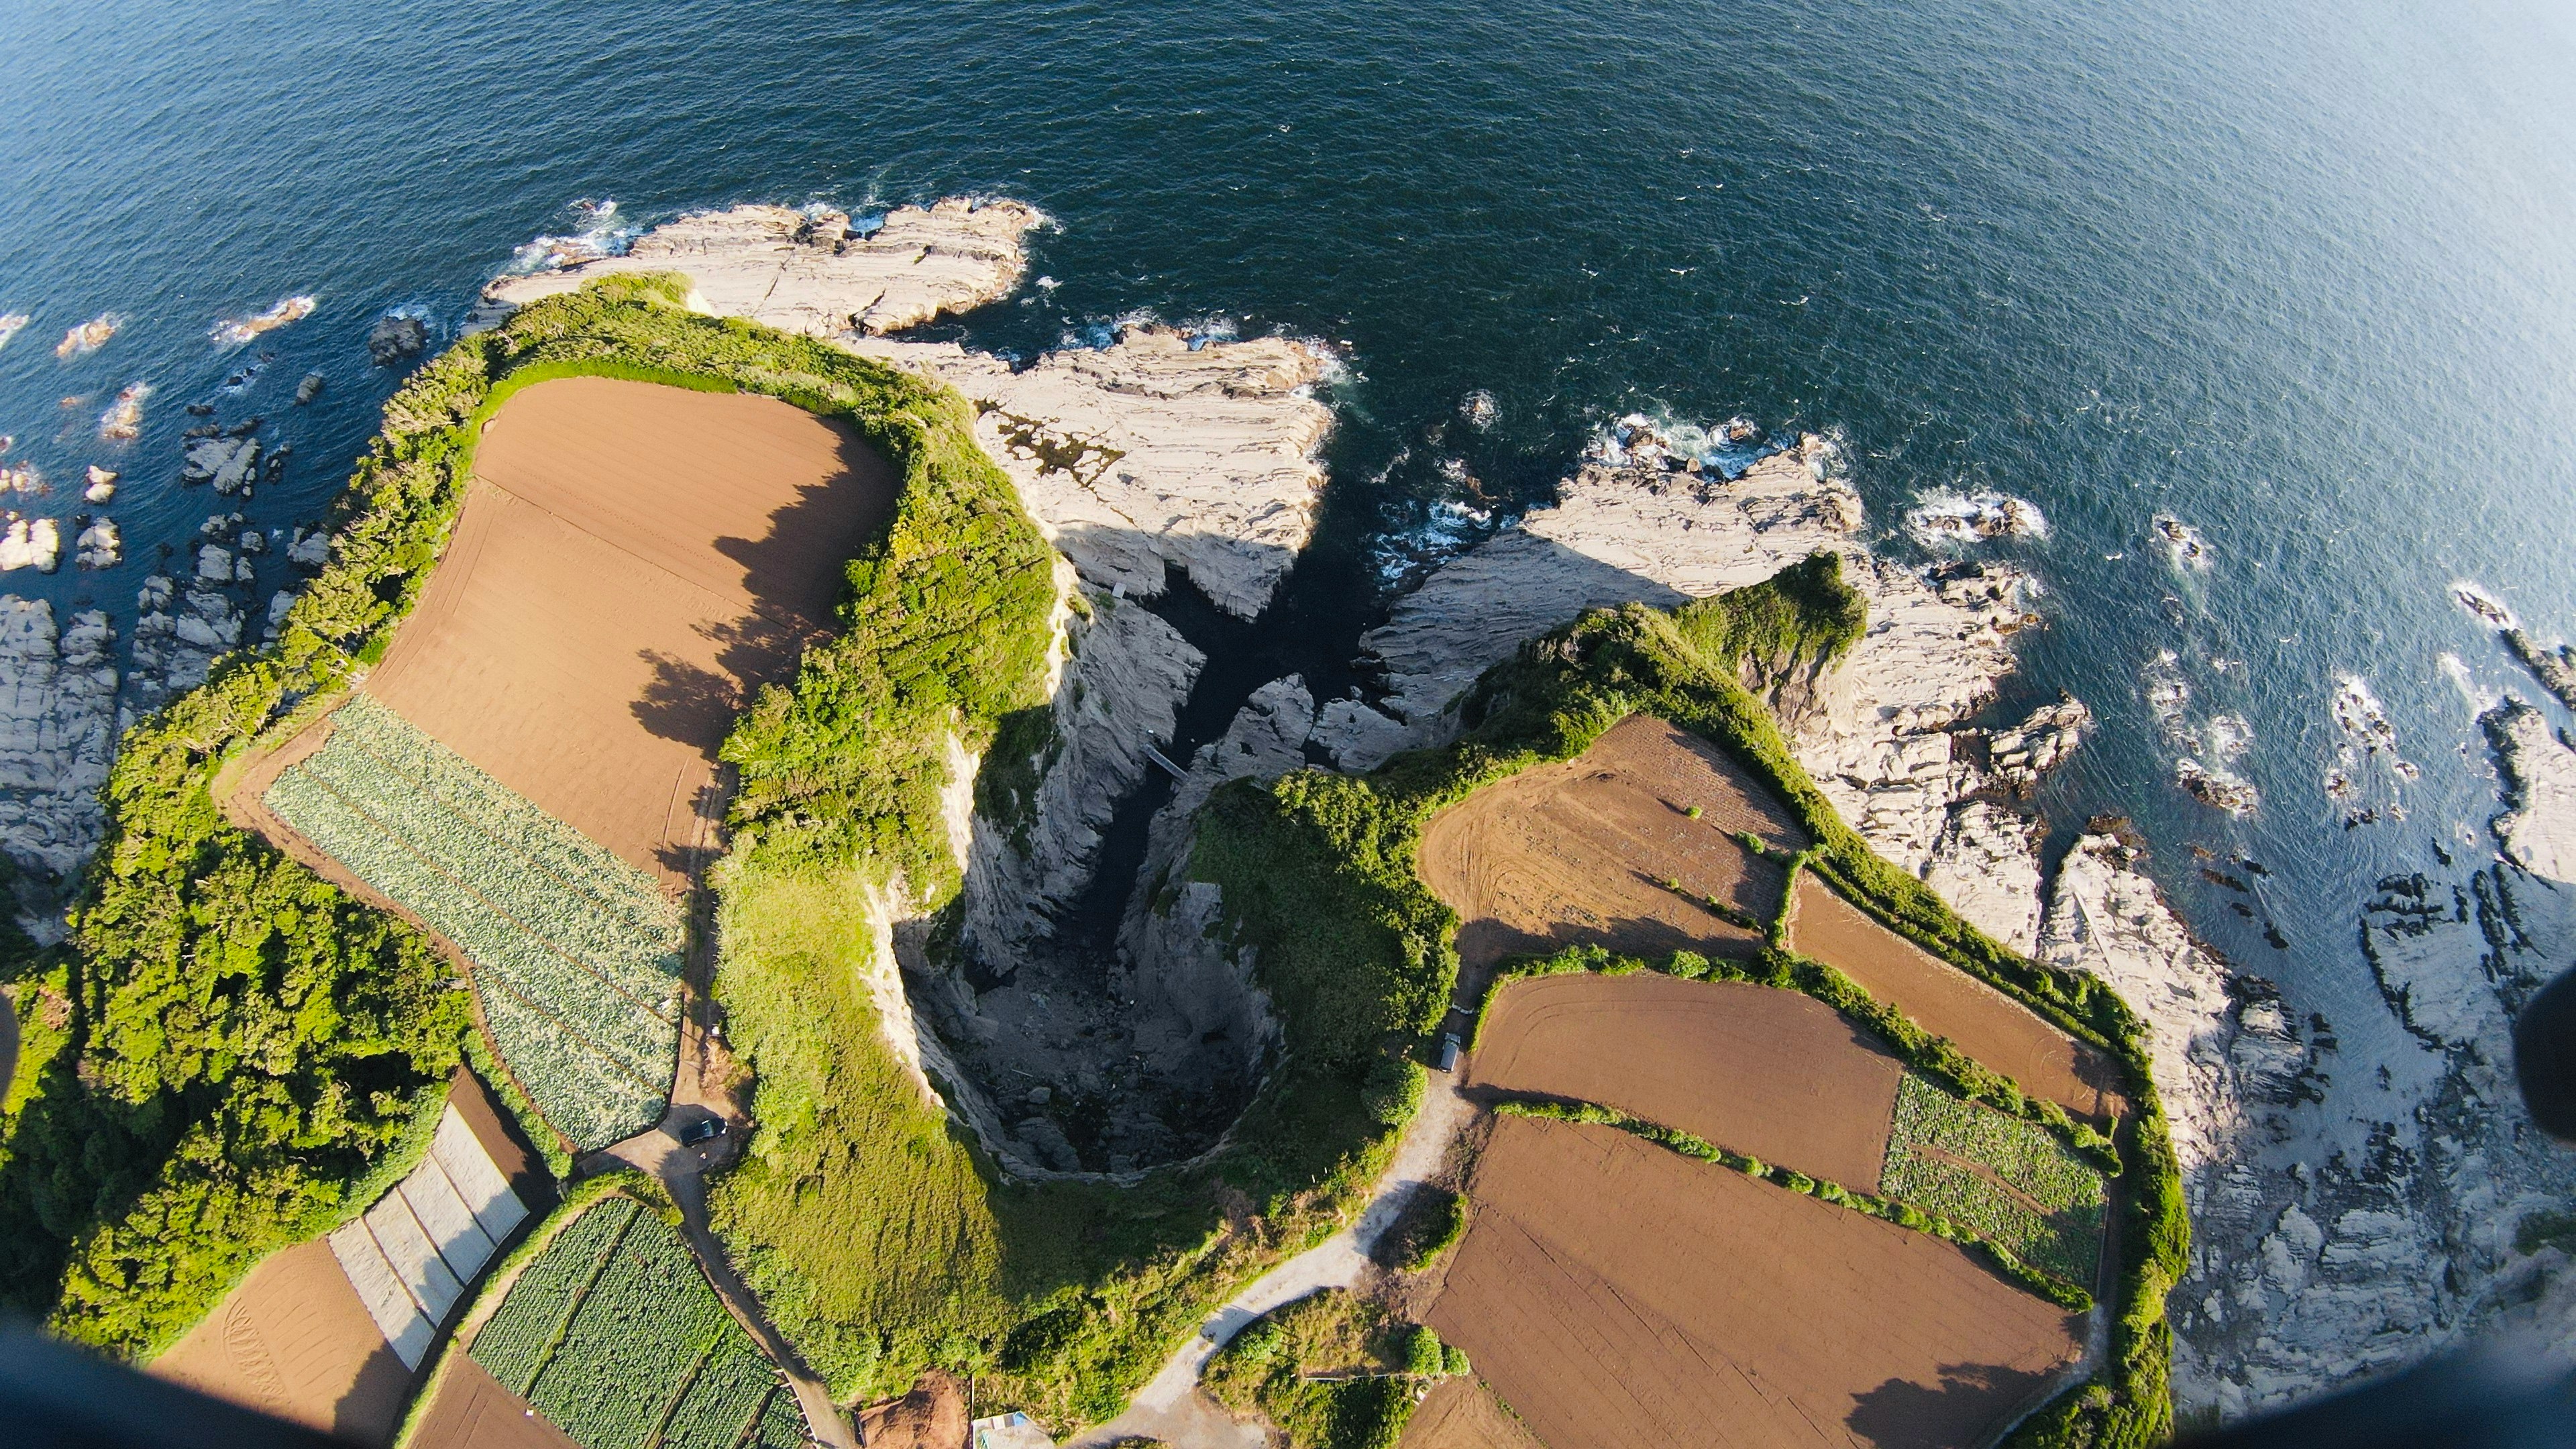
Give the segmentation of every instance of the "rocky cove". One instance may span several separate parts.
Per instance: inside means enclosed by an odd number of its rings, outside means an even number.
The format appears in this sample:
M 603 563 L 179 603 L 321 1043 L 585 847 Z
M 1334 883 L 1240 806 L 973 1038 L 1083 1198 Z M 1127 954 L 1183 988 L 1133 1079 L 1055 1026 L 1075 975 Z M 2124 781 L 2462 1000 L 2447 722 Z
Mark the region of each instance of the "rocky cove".
M 1320 700 L 1307 674 L 1244 682 L 1215 649 L 1259 623 L 1312 538 L 1326 479 L 1315 457 L 1332 415 L 1310 395 L 1325 359 L 1293 340 L 1214 341 L 1151 327 L 1020 366 L 961 346 L 882 335 L 1007 294 L 1021 278 L 1029 208 L 949 202 L 894 212 L 864 235 L 839 214 L 739 207 L 648 232 L 628 254 L 493 285 L 491 314 L 603 270 L 682 270 L 705 308 L 815 335 L 952 384 L 979 407 L 978 434 L 1062 556 L 1054 699 L 955 770 L 951 824 L 968 882 L 962 900 L 936 920 L 885 902 L 883 927 L 904 979 L 879 983 L 890 1031 L 1010 1172 L 1124 1172 L 1205 1150 L 1257 1080 L 1273 1031 L 1246 961 L 1223 946 L 1214 888 L 1183 882 L 1189 812 L 1219 781 L 1323 762 L 1354 771 L 1457 730 L 1450 703 L 1482 670 L 1582 609 L 1636 600 L 1661 604 L 1758 581 L 1819 548 L 1842 552 L 1871 605 L 1869 633 L 1839 669 L 1774 694 L 1800 759 L 1869 842 L 2016 949 L 2109 979 L 2147 1019 L 2194 1209 L 2195 1269 L 2172 1297 L 2183 1406 L 2235 1416 L 2509 1321 L 2576 1350 L 2569 1242 L 2516 1231 L 2538 1208 L 2566 1201 L 2571 1170 L 2521 1122 L 2504 1042 L 2513 1009 L 2576 950 L 2576 896 L 2566 877 L 2575 755 L 2535 717 L 2503 711 L 2491 727 L 2516 795 L 2497 859 L 2389 881 L 2356 915 L 2357 934 L 2418 1055 L 2387 1063 L 2342 1063 L 2333 1026 L 2198 942 L 2158 889 L 2134 838 L 2103 817 L 2055 860 L 2019 795 L 2080 742 L 2091 717 L 2071 698 L 2001 722 L 1983 717 L 2035 617 L 2021 568 L 1971 560 L 1916 567 L 1875 555 L 1837 443 L 1811 436 L 1727 481 L 1644 435 L 1567 477 L 1555 503 L 1435 571 L 1355 643 L 1358 686 Z M 122 720 L 194 682 L 246 633 L 236 557 L 258 533 L 219 515 L 190 579 L 156 578 L 121 683 L 104 619 L 13 600 L 0 632 L 8 689 L 0 838 L 17 861 L 68 877 L 98 840 L 94 797 Z

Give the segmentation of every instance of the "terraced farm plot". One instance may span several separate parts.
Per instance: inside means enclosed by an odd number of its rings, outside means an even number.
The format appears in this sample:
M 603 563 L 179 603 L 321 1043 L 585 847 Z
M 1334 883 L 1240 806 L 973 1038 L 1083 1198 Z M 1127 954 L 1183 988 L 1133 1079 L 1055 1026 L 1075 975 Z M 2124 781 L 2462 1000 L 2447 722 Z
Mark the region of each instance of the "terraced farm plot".
M 792 1389 L 723 1307 L 674 1230 L 633 1199 L 611 1196 L 582 1211 L 526 1266 L 467 1350 L 502 1389 L 521 1398 L 586 1449 L 797 1449 L 806 1435 Z
M 1637 715 L 1616 724 L 1573 761 L 1535 768 L 1479 792 L 1430 820 L 1422 835 L 1418 867 L 1426 884 L 1464 918 L 1457 941 L 1463 965 L 1473 971 L 1511 955 L 1541 953 L 1584 941 L 1652 959 L 1679 948 L 1741 957 L 1761 946 L 1760 932 L 1729 922 L 1699 903 L 1711 898 L 1757 921 L 1777 913 L 1784 872 L 1745 851 L 1728 832 L 1749 831 L 1786 848 L 1804 846 L 1805 835 L 1783 809 L 1717 748 L 1662 720 Z
M 1516 980 L 1498 992 L 1480 1028 L 1470 1064 L 1472 1085 L 1601 1104 L 1719 1145 L 1862 1191 L 1876 1191 L 1902 1070 L 1897 1061 L 1832 1009 L 1799 993 L 1742 983 L 1689 981 L 1650 972 L 1623 976 L 1567 975 Z
M 2041 1398 L 2081 1352 L 2085 1322 L 2008 1283 L 1951 1243 L 1669 1152 L 1613 1128 L 1501 1117 L 1469 1184 L 1476 1212 L 1429 1317 L 1442 1339 L 1466 1349 L 1478 1375 L 1553 1449 L 1626 1449 L 1630 1446 L 1873 1445 L 1883 1449 L 1947 1449 L 1981 1443 Z
M 2102 1121 L 2122 1110 L 2116 1067 L 2101 1055 L 2020 1004 L 1927 953 L 1854 906 L 1810 874 L 1799 880 L 1788 945 L 1799 954 L 1836 968 L 1878 999 L 1892 1004 L 1926 1030 L 1949 1039 L 1982 1064 L 2013 1079 L 2030 1095 L 2057 1102 L 2072 1113 Z
M 683 923 L 677 906 L 651 877 L 543 812 L 363 693 L 334 712 L 322 747 L 287 765 L 259 798 L 267 811 L 362 882 L 442 935 L 473 963 L 472 977 L 497 1049 L 544 1115 L 578 1147 L 598 1147 L 650 1126 L 661 1117 L 676 1064 Z
M 897 484 L 891 466 L 848 427 L 763 396 L 712 393 L 600 377 L 543 381 L 508 399 L 477 443 L 474 484 L 444 559 L 366 690 L 525 799 L 677 890 L 711 859 L 723 800 L 715 753 L 753 690 L 791 677 L 804 645 L 830 631 L 848 564 L 890 516 Z
M 2102 1176 L 2050 1134 L 2029 1123 L 1959 1099 L 1908 1072 L 1900 1082 L 1881 1180 L 1884 1194 L 1966 1224 L 2027 1263 L 2081 1287 L 2092 1288 L 2099 1269 L 2107 1198 Z

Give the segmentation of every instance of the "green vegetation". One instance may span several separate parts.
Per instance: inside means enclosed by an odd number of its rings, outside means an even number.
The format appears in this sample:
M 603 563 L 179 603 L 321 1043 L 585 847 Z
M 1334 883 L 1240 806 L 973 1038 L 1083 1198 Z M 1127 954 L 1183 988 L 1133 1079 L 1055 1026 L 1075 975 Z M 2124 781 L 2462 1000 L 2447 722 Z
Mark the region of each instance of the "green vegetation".
M 587 1449 L 736 1449 L 793 1449 L 805 1440 L 793 1393 L 747 1333 L 729 1316 L 673 1229 L 631 1196 L 605 1196 L 568 1211 L 541 1250 L 527 1261 L 467 1348 L 474 1360 Z
M 1930 1034 L 1889 1003 L 1879 1001 L 1834 968 L 1772 946 L 1747 959 L 1712 959 L 1691 951 L 1678 951 L 1656 963 L 1619 955 L 1597 945 L 1576 945 L 1542 957 L 1517 958 L 1499 965 L 1487 984 L 1476 1022 L 1479 1033 L 1495 994 L 1511 981 L 1525 977 L 1584 972 L 1619 975 L 1648 969 L 1687 979 L 1740 982 L 1797 991 L 1822 1001 L 1868 1028 L 1897 1058 L 1960 1095 L 2045 1129 L 2106 1172 L 2119 1172 L 2120 1160 L 2110 1141 L 2051 1102 L 2028 1096 L 2012 1080 L 1981 1065 L 1943 1038 Z
M 1826 968 L 1772 946 L 1747 964 L 1694 962 L 1700 975 L 1741 975 L 1815 993 L 1888 1039 L 1909 1062 L 1970 1095 L 2047 1126 L 2112 1169 L 2127 1164 L 2128 1204 L 2110 1359 L 2088 1387 L 2033 1415 L 2011 1441 L 2019 1447 L 2160 1442 L 2172 1430 L 2164 1297 L 2186 1266 L 2188 1225 L 2169 1139 L 2152 1084 L 2141 1026 L 2112 990 L 2083 974 L 2056 971 L 2016 956 L 1955 916 L 1926 885 L 1874 856 L 1806 775 L 1744 676 L 1832 657 L 1858 635 L 1858 594 L 1841 580 L 1838 560 L 1810 560 L 1789 584 L 1731 606 L 1701 605 L 1689 631 L 1671 614 L 1642 605 L 1597 611 L 1528 645 L 1487 673 L 1459 704 L 1466 735 L 1454 746 L 1400 756 L 1360 781 L 1299 772 L 1266 788 L 1241 782 L 1218 791 L 1204 812 L 1191 873 L 1223 886 L 1241 937 L 1260 947 L 1265 969 L 1284 959 L 1438 983 L 1455 967 L 1449 940 L 1455 921 L 1412 875 L 1417 832 L 1431 812 L 1524 767 L 1572 758 L 1622 717 L 1650 713 L 1717 743 L 1785 803 L 1818 844 L 1799 861 L 1898 932 L 2106 1050 L 2125 1068 L 2131 1110 L 2116 1144 L 2089 1144 L 2090 1130 L 2025 1094 Z M 1707 647 L 1752 652 L 1712 658 Z
M 1432 1266 L 1460 1240 L 1467 1226 L 1467 1204 L 1464 1195 L 1443 1188 L 1425 1187 L 1417 1190 L 1415 1201 L 1408 1204 L 1393 1231 L 1394 1260 L 1404 1272 L 1420 1272 Z
M 1893 1126 L 1882 1168 L 1881 1187 L 1888 1196 L 1965 1223 L 2021 1260 L 2077 1285 L 2092 1283 L 2099 1267 L 2105 1197 L 2101 1176 L 2052 1137 L 2032 1125 L 1956 1098 L 1909 1072 L 1900 1078 Z
M 1536 1099 L 1511 1099 L 1495 1107 L 1500 1114 L 1614 1127 L 1683 1155 L 1977 1250 L 1986 1263 L 2018 1286 L 2072 1311 L 2088 1311 L 2095 1303 L 2087 1289 L 2026 1260 L 1970 1220 L 1922 1210 L 1922 1205 L 1862 1192 L 1719 1147 L 1693 1134 L 1640 1119 L 1603 1105 Z
M 1208 1365 L 1203 1380 L 1211 1393 L 1234 1409 L 1265 1412 L 1287 1435 L 1294 1449 L 1388 1449 L 1397 1442 L 1418 1400 L 1424 1380 L 1467 1371 L 1464 1356 L 1442 1344 L 1430 1328 L 1398 1321 L 1377 1303 L 1341 1290 L 1327 1290 L 1283 1307 L 1243 1331 Z
M 287 614 L 275 645 L 221 659 L 205 682 L 129 732 L 103 793 L 109 830 L 72 911 L 70 941 L 48 952 L 7 951 L 0 972 L 17 990 L 69 1006 L 51 1051 L 22 1058 L 0 1154 L 0 1298 L 73 1338 L 129 1356 L 147 1356 L 171 1342 L 263 1255 L 337 1224 L 417 1159 L 444 1082 L 472 1031 L 470 1004 L 420 933 L 350 898 L 221 818 L 209 787 L 218 771 L 256 741 L 293 727 L 379 658 L 422 588 L 461 503 L 480 426 L 517 389 L 553 377 L 606 374 L 715 390 L 756 389 L 823 411 L 843 411 L 852 372 L 908 397 L 931 390 L 825 346 L 685 312 L 675 278 L 623 277 L 527 307 L 497 329 L 467 338 L 415 373 L 385 406 L 383 427 L 331 512 L 331 559 Z
M 336 711 L 326 746 L 283 772 L 263 798 L 279 819 L 454 943 L 471 961 L 486 1023 L 511 1074 L 533 1097 L 539 1110 L 579 1150 L 601 1147 L 653 1125 L 664 1111 L 679 1044 L 676 1001 L 683 943 L 679 909 L 640 871 L 543 812 L 362 693 Z

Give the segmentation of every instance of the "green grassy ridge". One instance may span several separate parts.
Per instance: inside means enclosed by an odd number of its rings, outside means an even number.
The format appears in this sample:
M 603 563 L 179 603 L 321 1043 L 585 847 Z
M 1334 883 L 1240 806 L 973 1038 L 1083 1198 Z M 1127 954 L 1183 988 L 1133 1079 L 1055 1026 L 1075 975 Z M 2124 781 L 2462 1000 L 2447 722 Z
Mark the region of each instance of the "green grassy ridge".
M 1454 918 L 1412 874 L 1419 830 L 1432 812 L 1525 767 L 1573 758 L 1620 718 L 1651 713 L 1716 743 L 1786 802 L 1817 843 L 1799 861 L 1926 950 L 2104 1048 L 2122 1065 L 2132 1109 L 2111 1145 L 2095 1149 L 2106 1164 L 2125 1164 L 2121 1268 L 2109 1361 L 2088 1385 L 2032 1415 L 2010 1441 L 2015 1446 L 2158 1443 L 2172 1432 L 2164 1299 L 2187 1265 L 2189 1223 L 2139 1021 L 2104 983 L 2019 958 L 1960 919 L 1923 883 L 1876 858 L 1797 764 L 1769 712 L 1742 682 L 1743 660 L 1709 660 L 1666 611 L 1635 605 L 1594 612 L 1529 644 L 1481 677 L 1459 704 L 1465 734 L 1455 745 L 1398 756 L 1361 780 L 1300 771 L 1266 787 L 1241 781 L 1217 790 L 1202 814 L 1190 873 L 1222 886 L 1236 938 L 1259 947 L 1265 973 L 1279 960 L 1301 961 L 1304 972 L 1369 970 L 1431 982 L 1455 971 Z M 1800 658 L 1818 656 L 1849 628 L 1838 562 L 1817 564 L 1788 597 L 1817 639 Z M 2021 1116 L 2046 1115 L 2014 1087 L 1933 1038 L 1924 1037 L 1926 1069 Z M 1893 1031 L 1912 1024 L 1824 967 L 1775 950 L 1761 958 L 1795 980 L 1849 987 L 1851 1012 Z M 1379 1014 L 1393 1043 L 1422 1045 L 1395 1010 Z
M 0 1303 L 46 1318 L 58 1333 L 126 1356 L 145 1357 L 173 1341 L 263 1255 L 329 1228 L 364 1205 L 368 1185 L 397 1178 L 420 1149 L 415 1124 L 463 1052 L 490 1067 L 465 995 L 447 990 L 448 970 L 417 931 L 356 901 L 221 818 L 209 788 L 216 771 L 291 713 L 307 710 L 378 659 L 419 593 L 461 506 L 479 427 L 517 389 L 563 375 L 619 376 L 713 390 L 753 390 L 842 412 L 851 367 L 905 397 L 934 390 L 812 342 L 691 314 L 678 305 L 686 289 L 671 277 L 620 277 L 534 304 L 421 366 L 384 406 L 384 423 L 329 513 L 330 559 L 291 608 L 275 644 L 220 659 L 205 682 L 129 730 L 102 794 L 109 827 L 73 908 L 69 943 L 42 953 L 0 951 L 0 975 L 33 983 L 55 978 L 73 1013 L 50 1057 L 26 1059 L 0 1146 Z M 540 1144 L 553 1137 L 505 1077 L 499 1097 Z
M 1497 1114 L 1613 1127 L 1689 1157 L 1973 1249 L 1989 1266 L 2020 1287 L 2073 1312 L 2090 1311 L 2095 1300 L 2089 1291 L 2025 1260 L 1969 1223 L 1893 1198 L 1866 1193 L 1722 1148 L 1687 1132 L 1657 1124 L 1600 1104 L 1515 1095 L 1495 1104 Z

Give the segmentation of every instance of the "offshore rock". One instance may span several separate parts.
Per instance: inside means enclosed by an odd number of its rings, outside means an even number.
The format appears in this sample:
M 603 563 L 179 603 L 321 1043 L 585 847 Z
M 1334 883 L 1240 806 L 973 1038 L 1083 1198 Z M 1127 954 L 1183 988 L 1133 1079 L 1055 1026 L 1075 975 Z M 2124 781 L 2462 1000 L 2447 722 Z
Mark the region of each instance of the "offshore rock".
M 2082 701 L 2062 692 L 2059 702 L 2041 707 L 2019 725 L 1987 735 L 1989 767 L 2000 784 L 2018 793 L 2029 793 L 2042 776 L 2069 756 L 2094 724 L 2093 712 Z
M 257 475 L 262 445 L 254 438 L 217 435 L 190 439 L 185 446 L 185 461 L 180 481 L 185 484 L 211 484 L 219 495 L 247 494 Z
M 107 614 L 96 610 L 79 612 L 58 632 L 51 603 L 0 595 L 0 847 L 22 871 L 22 922 L 44 944 L 60 939 L 62 928 L 53 897 L 73 880 L 102 837 L 105 822 L 96 794 L 105 780 L 118 734 L 115 703 L 119 680 L 112 658 L 114 635 Z
M 116 566 L 122 559 L 121 536 L 112 520 L 102 517 L 93 522 L 76 538 L 75 549 L 76 564 L 83 568 L 95 569 Z
M 1164 591 L 1166 567 L 1179 566 L 1211 601 L 1239 617 L 1252 618 L 1266 605 L 1312 535 L 1324 480 L 1316 454 L 1331 426 L 1331 413 L 1308 394 L 1324 363 L 1315 349 L 1283 339 L 1196 342 L 1164 327 L 1129 327 L 1112 347 L 1053 352 L 1020 372 L 999 358 L 956 346 L 849 339 L 852 350 L 937 378 L 976 401 L 978 441 L 1009 471 L 1025 506 L 1089 584 L 1151 597 Z
M 693 286 L 692 304 L 719 315 L 743 317 L 791 332 L 820 337 L 896 332 L 1001 297 L 1016 284 L 1026 265 L 1021 237 L 1044 218 L 1020 203 L 947 198 L 928 208 L 904 207 L 889 213 L 872 233 L 854 232 L 845 213 L 755 205 L 689 215 L 656 227 L 637 239 L 630 251 L 524 276 L 500 278 L 487 285 L 466 330 L 488 328 L 521 305 L 617 273 L 681 272 Z
M 396 365 L 420 354 L 429 342 L 429 329 L 423 318 L 403 313 L 387 313 L 377 319 L 368 332 L 365 342 L 372 361 L 379 366 Z
M 32 567 L 40 572 L 51 573 L 58 567 L 61 545 L 59 524 L 52 518 L 29 519 L 11 516 L 4 533 L 0 533 L 0 572 Z
M 2507 856 L 2531 872 L 2563 882 L 2576 882 L 2576 750 L 2552 732 L 2539 711 L 2517 700 L 2509 700 L 2480 718 L 2493 744 L 2506 785 L 2509 812 L 2496 818 L 2492 827 Z

